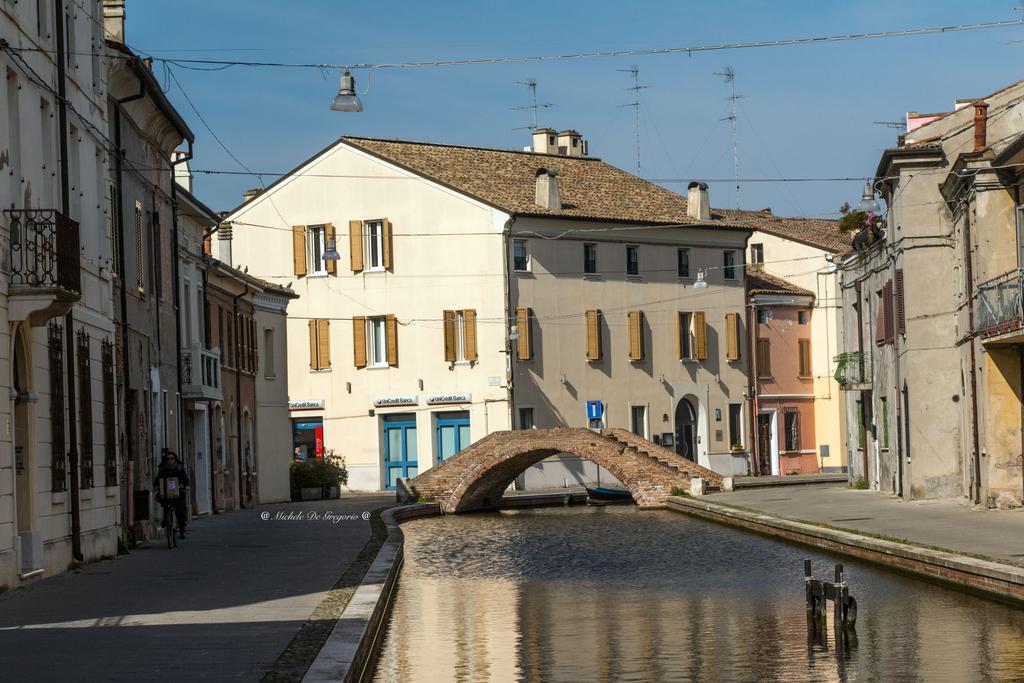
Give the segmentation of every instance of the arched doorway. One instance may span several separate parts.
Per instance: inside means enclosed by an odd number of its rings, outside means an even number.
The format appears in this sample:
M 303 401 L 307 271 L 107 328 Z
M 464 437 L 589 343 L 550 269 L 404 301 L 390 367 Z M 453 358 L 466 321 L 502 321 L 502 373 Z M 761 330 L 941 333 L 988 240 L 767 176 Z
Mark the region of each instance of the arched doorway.
M 25 327 L 19 327 L 13 337 L 12 385 L 14 392 L 14 451 L 15 473 L 15 522 L 20 554 L 20 573 L 26 574 L 42 567 L 41 545 L 36 542 L 36 472 L 32 433 L 32 387 L 29 351 L 29 342 Z
M 222 511 L 226 509 L 224 475 L 226 455 L 225 450 L 225 425 L 222 405 L 218 402 L 214 407 L 213 415 L 214 451 L 211 463 L 213 478 L 213 485 L 214 507 L 216 511 Z
M 689 399 L 683 397 L 677 404 L 675 415 L 675 446 L 677 454 L 689 460 L 697 462 L 696 438 L 698 422 L 695 408 Z

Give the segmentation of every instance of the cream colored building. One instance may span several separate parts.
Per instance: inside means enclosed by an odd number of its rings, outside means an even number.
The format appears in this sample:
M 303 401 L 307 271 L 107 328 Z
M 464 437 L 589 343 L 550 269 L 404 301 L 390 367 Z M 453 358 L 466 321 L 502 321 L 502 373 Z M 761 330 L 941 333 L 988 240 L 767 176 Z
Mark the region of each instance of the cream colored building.
M 750 238 L 747 249 L 747 261 L 752 267 L 814 294 L 810 320 L 810 336 L 813 383 L 813 397 L 814 430 L 818 459 L 822 473 L 846 471 L 845 424 L 843 397 L 834 375 L 836 368 L 835 358 L 842 350 L 843 321 L 838 272 L 834 262 L 837 257 L 850 250 L 850 236 L 839 231 L 837 221 L 773 216 L 770 211 L 752 212 L 750 221 L 757 229 Z
M 352 489 L 376 490 L 393 486 L 398 477 L 411 477 L 492 431 L 514 428 L 588 425 L 587 400 L 599 401 L 603 412 L 597 425 L 628 428 L 683 448 L 691 458 L 727 473 L 747 471 L 743 326 L 743 255 L 749 230 L 737 214 L 709 210 L 706 186 L 694 187 L 694 203 L 585 155 L 586 143 L 575 131 L 551 134 L 557 144 L 550 154 L 351 137 L 341 138 L 229 214 L 233 240 L 214 240 L 218 257 L 261 278 L 291 286 L 301 297 L 288 307 L 289 389 L 295 448 L 301 458 L 331 449 L 346 458 Z M 339 251 L 336 262 L 323 257 L 332 245 Z M 539 148 L 549 131 L 534 136 Z

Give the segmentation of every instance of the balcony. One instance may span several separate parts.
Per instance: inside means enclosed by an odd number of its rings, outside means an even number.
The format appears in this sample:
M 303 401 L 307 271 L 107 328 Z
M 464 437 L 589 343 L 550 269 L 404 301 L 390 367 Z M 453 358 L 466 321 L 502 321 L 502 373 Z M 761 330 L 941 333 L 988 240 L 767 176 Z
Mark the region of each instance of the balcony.
M 14 321 L 27 321 L 34 326 L 42 325 L 52 318 L 65 314 L 81 296 L 81 284 L 79 224 L 54 209 L 10 209 L 3 212 L 9 223 L 9 236 L 5 251 L 6 263 L 2 264 L 9 279 L 9 320 Z
M 1022 279 L 1024 272 L 1019 268 L 982 283 L 976 287 L 973 325 L 976 333 L 984 340 L 1000 337 L 999 341 L 1014 341 L 1005 337 L 1014 332 L 1021 333 L 1024 312 L 1022 306 Z
M 222 400 L 220 351 L 216 349 L 210 350 L 196 344 L 191 348 L 182 349 L 182 366 L 181 371 L 182 397 L 186 399 L 199 400 Z
M 842 390 L 865 390 L 871 388 L 871 378 L 870 357 L 864 352 L 849 352 L 840 354 L 835 359 L 838 364 L 834 377 Z

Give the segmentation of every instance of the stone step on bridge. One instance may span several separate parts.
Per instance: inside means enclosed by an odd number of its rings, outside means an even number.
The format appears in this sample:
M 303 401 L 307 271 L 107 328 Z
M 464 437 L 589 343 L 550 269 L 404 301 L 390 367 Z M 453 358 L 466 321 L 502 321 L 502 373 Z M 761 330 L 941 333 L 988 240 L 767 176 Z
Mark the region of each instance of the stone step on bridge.
M 409 499 L 429 498 L 438 501 L 446 513 L 492 508 L 500 505 L 504 491 L 520 473 L 545 458 L 560 453 L 574 454 L 604 467 L 626 487 L 638 506 L 646 508 L 663 507 L 673 487 L 689 491 L 691 479 L 703 478 L 711 489 L 723 486 L 722 476 L 678 455 L 674 452 L 621 429 L 597 431 L 581 428 L 554 428 L 495 432 L 474 443 L 438 465 L 406 482 Z

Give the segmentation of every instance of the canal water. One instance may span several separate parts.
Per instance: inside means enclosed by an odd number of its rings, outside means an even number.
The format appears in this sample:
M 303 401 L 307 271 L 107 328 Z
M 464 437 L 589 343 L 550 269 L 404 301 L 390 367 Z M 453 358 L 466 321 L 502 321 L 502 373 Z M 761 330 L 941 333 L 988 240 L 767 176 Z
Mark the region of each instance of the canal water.
M 1024 681 L 1024 611 L 851 561 L 668 511 L 640 511 L 634 507 L 556 508 L 431 518 L 405 523 L 405 562 L 374 678 L 378 682 L 451 681 L 905 681 Z M 804 600 L 803 559 L 812 558 L 816 577 L 831 578 L 834 562 L 842 561 L 859 609 L 854 639 L 845 655 L 836 655 L 830 623 L 825 636 L 809 637 Z

